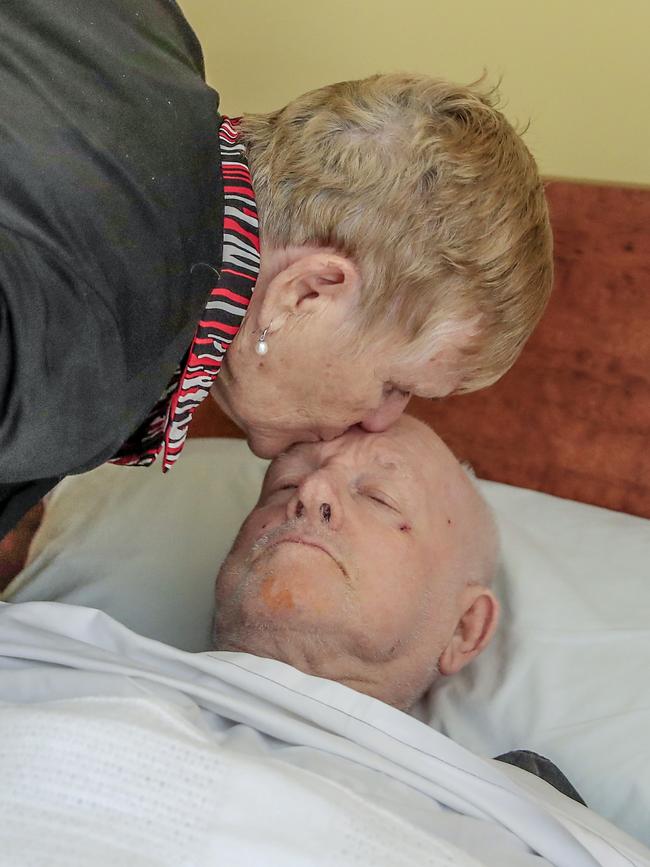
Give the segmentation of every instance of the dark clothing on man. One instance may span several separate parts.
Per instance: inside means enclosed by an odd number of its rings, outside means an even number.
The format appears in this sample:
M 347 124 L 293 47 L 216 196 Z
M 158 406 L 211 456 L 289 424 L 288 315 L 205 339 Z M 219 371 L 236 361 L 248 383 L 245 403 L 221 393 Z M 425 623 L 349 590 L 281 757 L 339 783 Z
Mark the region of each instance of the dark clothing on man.
M 578 792 L 568 779 L 556 765 L 548 759 L 530 750 L 514 750 L 496 757 L 496 761 L 501 761 L 518 767 L 544 780 L 561 793 L 581 804 L 587 806 Z

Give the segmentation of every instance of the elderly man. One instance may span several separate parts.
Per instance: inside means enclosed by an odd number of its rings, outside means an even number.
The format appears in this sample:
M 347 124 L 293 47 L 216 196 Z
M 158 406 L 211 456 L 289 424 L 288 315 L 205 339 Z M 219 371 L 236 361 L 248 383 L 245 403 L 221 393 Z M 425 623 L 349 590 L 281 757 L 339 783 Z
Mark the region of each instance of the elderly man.
M 297 445 L 270 465 L 257 505 L 247 518 L 217 578 L 215 636 L 217 649 L 241 650 L 282 660 L 308 673 L 336 680 L 404 710 L 409 709 L 439 675 L 450 675 L 458 671 L 485 648 L 497 625 L 498 603 L 490 588 L 498 560 L 498 535 L 487 505 L 448 448 L 428 427 L 410 417 L 404 417 L 384 434 L 368 434 L 355 429 L 333 442 Z
M 473 482 L 443 441 L 429 427 L 406 415 L 386 433 L 372 435 L 355 429 L 333 442 L 297 445 L 270 464 L 258 502 L 245 521 L 216 581 L 215 645 L 218 650 L 241 651 L 286 662 L 307 673 L 334 680 L 408 712 L 438 677 L 457 673 L 487 646 L 498 623 L 499 603 L 490 588 L 499 563 L 498 534 L 491 512 Z M 516 750 L 498 758 L 534 773 L 577 801 L 583 800 L 561 771 L 550 760 L 526 750 Z
M 646 851 L 596 815 L 518 769 L 480 758 L 397 709 L 408 709 L 439 675 L 452 675 L 484 649 L 496 626 L 498 605 L 489 586 L 496 568 L 498 547 L 490 513 L 467 476 L 441 441 L 424 426 L 407 417 L 385 434 L 351 431 L 335 442 L 299 445 L 275 460 L 268 471 L 259 502 L 246 520 L 217 580 L 216 652 L 190 654 L 137 635 L 98 611 L 54 603 L 0 605 L 0 768 L 1 850 L 19 856 L 9 863 L 37 863 L 47 851 L 48 864 L 66 866 L 92 863 L 211 864 L 224 858 L 231 864 L 451 865 L 455 867 L 647 867 Z

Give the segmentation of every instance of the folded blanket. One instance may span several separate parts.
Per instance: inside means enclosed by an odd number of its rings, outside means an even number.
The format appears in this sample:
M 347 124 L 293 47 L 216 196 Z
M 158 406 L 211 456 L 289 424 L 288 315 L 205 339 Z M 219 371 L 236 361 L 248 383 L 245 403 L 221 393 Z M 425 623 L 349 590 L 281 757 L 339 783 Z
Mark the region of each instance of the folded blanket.
M 413 718 L 339 684 L 306 675 L 277 661 L 232 652 L 190 654 L 139 636 L 97 611 L 54 603 L 0 605 L 0 780 L 0 848 L 3 864 L 88 865 L 289 865 L 417 865 L 513 867 L 640 867 L 650 865 L 649 851 L 596 815 L 520 769 L 479 758 Z

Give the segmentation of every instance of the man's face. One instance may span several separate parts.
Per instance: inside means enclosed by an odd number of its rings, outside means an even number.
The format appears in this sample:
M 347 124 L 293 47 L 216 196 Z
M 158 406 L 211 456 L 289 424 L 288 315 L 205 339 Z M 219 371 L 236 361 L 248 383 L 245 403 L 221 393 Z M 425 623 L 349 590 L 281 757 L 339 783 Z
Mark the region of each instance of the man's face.
M 458 620 L 459 592 L 465 585 L 466 548 L 473 543 L 468 534 L 477 495 L 452 454 L 429 429 L 406 416 L 388 431 L 377 435 L 353 430 L 333 442 L 298 445 L 271 463 L 258 504 L 248 516 L 216 582 L 216 632 L 220 649 L 239 649 L 280 658 L 302 668 L 363 688 L 363 678 L 383 664 L 407 660 L 409 672 L 415 666 L 419 678 L 433 680 L 439 656 L 453 634 Z

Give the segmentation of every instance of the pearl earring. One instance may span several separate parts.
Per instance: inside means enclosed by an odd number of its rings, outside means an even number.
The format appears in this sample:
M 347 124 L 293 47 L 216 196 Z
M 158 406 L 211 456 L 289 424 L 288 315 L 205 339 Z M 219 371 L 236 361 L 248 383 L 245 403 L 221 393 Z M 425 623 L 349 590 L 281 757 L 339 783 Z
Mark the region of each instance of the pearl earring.
M 269 329 L 267 326 L 261 333 L 258 339 L 256 347 L 256 352 L 261 356 L 266 355 L 268 351 L 268 344 L 266 341 L 266 336 Z

